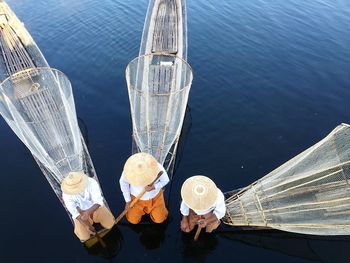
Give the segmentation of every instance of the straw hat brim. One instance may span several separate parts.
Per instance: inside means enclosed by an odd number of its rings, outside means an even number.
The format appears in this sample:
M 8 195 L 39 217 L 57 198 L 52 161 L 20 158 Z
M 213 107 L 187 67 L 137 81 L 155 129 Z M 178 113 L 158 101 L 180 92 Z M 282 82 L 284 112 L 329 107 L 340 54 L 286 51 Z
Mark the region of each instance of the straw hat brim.
M 82 172 L 74 172 L 70 173 L 62 180 L 61 187 L 62 192 L 68 195 L 75 195 L 83 192 L 86 188 L 88 184 L 88 176 Z M 73 176 L 76 181 L 73 184 L 71 178 L 68 177 Z
M 209 178 L 205 176 L 197 175 L 198 176 L 193 176 L 187 179 L 183 184 L 181 190 L 181 196 L 184 202 L 190 209 L 198 211 L 205 211 L 215 206 L 217 201 L 218 193 L 218 189 L 213 181 Z
M 124 166 L 123 172 L 125 180 L 131 185 L 136 186 L 140 186 L 144 187 L 152 183 L 156 178 L 160 170 L 158 164 L 157 160 L 151 155 L 147 153 L 137 153 L 128 158 Z

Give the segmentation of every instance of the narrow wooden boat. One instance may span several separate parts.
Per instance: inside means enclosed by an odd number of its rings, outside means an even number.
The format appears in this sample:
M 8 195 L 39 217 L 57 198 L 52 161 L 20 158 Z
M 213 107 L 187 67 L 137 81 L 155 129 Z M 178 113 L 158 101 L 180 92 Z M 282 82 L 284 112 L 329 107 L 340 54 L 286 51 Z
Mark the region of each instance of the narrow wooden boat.
M 159 162 L 170 172 L 175 160 L 176 152 L 186 110 L 188 98 L 193 76 L 191 66 L 186 62 L 187 56 L 187 23 L 185 1 L 179 0 L 150 0 L 144 27 L 140 49 L 139 56 L 129 63 L 126 72 L 133 126 L 133 153 L 140 152 L 147 152 L 156 157 Z
M 140 56 L 153 53 L 155 54 L 160 53 L 172 54 L 177 56 L 182 59 L 187 60 L 187 17 L 185 0 L 150 0 L 143 31 L 139 55 Z

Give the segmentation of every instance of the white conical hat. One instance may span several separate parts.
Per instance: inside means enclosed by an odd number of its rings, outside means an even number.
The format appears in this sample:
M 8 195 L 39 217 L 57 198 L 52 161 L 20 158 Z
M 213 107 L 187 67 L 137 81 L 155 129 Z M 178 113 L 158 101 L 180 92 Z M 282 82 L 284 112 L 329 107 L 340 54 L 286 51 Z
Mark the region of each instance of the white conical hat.
M 181 195 L 184 202 L 187 206 L 193 210 L 200 211 L 208 210 L 216 204 L 218 194 L 218 190 L 214 182 L 209 178 L 205 176 L 197 175 L 198 176 L 193 176 L 187 179 L 183 184 L 181 190 Z
M 124 166 L 124 170 L 123 171 L 125 179 L 130 185 L 137 186 L 146 186 L 152 183 L 156 178 L 159 172 L 158 162 L 153 156 L 147 153 L 136 153 L 128 158 Z
M 88 177 L 84 172 L 80 171 L 81 172 L 71 172 L 62 180 L 61 187 L 62 192 L 69 195 L 75 195 L 80 193 L 84 191 L 87 186 L 88 182 Z

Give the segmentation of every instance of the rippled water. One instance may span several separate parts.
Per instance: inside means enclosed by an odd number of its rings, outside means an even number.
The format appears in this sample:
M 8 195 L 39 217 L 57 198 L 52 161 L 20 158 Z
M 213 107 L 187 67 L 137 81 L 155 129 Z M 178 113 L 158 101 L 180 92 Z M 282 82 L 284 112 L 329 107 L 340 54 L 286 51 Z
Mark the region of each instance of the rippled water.
M 179 188 L 186 177 L 196 174 L 204 174 L 212 177 L 224 192 L 244 186 L 259 178 L 322 138 L 340 122 L 350 122 L 350 32 L 350 4 L 348 0 L 329 1 L 324 0 L 302 1 L 295 0 L 273 1 L 262 0 L 238 1 L 189 0 L 187 4 L 188 18 L 188 59 L 194 71 L 194 79 L 190 97 L 183 151 L 171 192 L 170 208 L 172 219 L 165 229 L 132 229 L 124 224 L 114 233 L 118 254 L 113 261 L 141 262 L 150 261 L 220 261 L 250 262 L 265 260 L 271 262 L 304 262 L 308 260 L 328 262 L 348 262 L 349 238 L 328 238 L 287 234 L 282 232 L 264 233 L 220 233 L 195 247 L 179 233 Z M 122 210 L 123 201 L 117 182 L 124 162 L 131 151 L 131 123 L 124 71 L 129 61 L 137 57 L 148 1 L 114 0 L 95 1 L 89 0 L 59 0 L 17 1 L 7 1 L 29 30 L 51 66 L 65 72 L 73 84 L 77 110 L 82 126 L 89 139 L 89 148 L 105 195 L 115 215 Z M 0 187 L 2 234 L 0 245 L 0 262 L 104 262 L 103 257 L 89 255 L 72 233 L 72 226 L 64 210 L 29 154 L 5 123 L 0 120 L 0 133 L 2 180 Z

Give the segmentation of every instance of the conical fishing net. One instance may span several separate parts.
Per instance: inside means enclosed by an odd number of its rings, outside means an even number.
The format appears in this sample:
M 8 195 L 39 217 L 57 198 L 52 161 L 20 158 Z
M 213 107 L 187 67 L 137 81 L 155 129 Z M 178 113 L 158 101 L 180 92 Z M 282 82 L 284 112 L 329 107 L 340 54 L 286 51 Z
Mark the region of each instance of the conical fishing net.
M 188 97 L 192 80 L 192 71 L 190 67 L 184 60 L 172 55 L 166 55 L 152 54 L 139 57 L 130 62 L 126 70 L 126 76 L 128 87 L 133 127 L 133 137 L 139 151 L 146 152 L 152 154 L 162 165 L 168 153 L 171 148 L 180 135 L 187 104 Z
M 32 68 L 16 73 L 2 82 L 0 90 L 0 112 L 8 124 L 15 133 L 28 148 L 32 154 L 51 185 L 58 196 L 61 200 L 61 193 L 60 184 L 65 175 L 71 171 L 80 171 L 84 170 L 89 176 L 97 178 L 86 147 L 82 138 L 77 121 L 74 102 L 71 85 L 67 77 L 61 72 L 57 70 L 49 68 Z
M 227 213 L 224 219 L 224 223 L 235 226 L 248 226 L 269 227 L 292 232 L 320 235 L 350 235 L 350 189 L 349 185 L 350 175 L 350 126 L 346 124 L 340 124 L 328 136 L 259 180 L 247 187 L 231 195 L 226 201 Z

